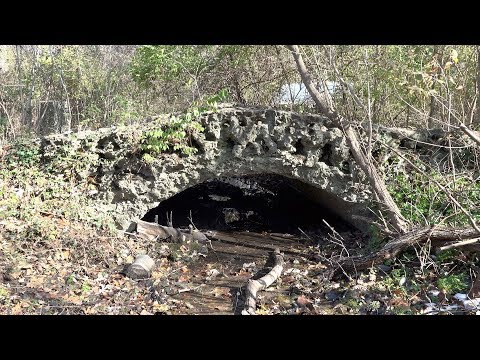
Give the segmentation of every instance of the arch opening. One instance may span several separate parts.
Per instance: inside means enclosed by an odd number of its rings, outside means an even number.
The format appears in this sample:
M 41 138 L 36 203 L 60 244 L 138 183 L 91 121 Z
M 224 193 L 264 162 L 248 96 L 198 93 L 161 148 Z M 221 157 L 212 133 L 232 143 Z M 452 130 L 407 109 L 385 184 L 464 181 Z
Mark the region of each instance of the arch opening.
M 318 193 L 323 191 L 308 184 L 276 174 L 257 174 L 241 176 L 214 178 L 186 189 L 163 201 L 156 207 L 149 210 L 141 220 L 154 222 L 157 215 L 160 224 L 167 224 L 167 214 L 172 213 L 173 217 L 172 223 L 174 227 L 187 227 L 191 222 L 200 230 L 242 231 L 288 233 L 301 235 L 302 231 L 309 234 L 325 233 L 329 229 L 322 220 L 324 220 L 338 231 L 352 231 L 356 229 L 342 219 L 329 208 L 329 204 L 322 203 L 321 198 L 325 203 L 325 197 L 310 196 L 314 192 Z

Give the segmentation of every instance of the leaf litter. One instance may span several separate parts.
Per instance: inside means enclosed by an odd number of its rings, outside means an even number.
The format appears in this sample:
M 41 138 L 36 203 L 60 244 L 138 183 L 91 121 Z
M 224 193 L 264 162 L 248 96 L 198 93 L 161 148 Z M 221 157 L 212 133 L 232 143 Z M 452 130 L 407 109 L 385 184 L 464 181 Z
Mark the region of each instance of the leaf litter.
M 50 244 L 18 240 L 27 227 L 20 221 L 0 224 L 0 314 L 138 314 L 143 315 L 235 313 L 243 306 L 243 292 L 248 279 L 259 275 L 265 266 L 269 251 L 257 251 L 252 259 L 251 249 L 247 256 L 238 252 L 238 245 L 230 256 L 212 251 L 201 257 L 188 246 L 145 243 L 128 236 L 112 236 L 90 228 L 86 229 L 77 224 L 70 224 L 62 220 L 64 232 Z M 434 280 L 443 275 L 439 270 L 420 271 L 415 262 L 395 261 L 359 274 L 351 279 L 328 280 L 321 275 L 328 266 L 317 259 L 332 256 L 331 249 L 304 245 L 295 242 L 299 252 L 286 255 L 284 272 L 276 284 L 259 295 L 257 314 L 436 314 L 479 313 L 480 301 L 478 297 L 479 280 L 473 279 L 466 293 L 445 294 L 445 290 L 438 289 Z M 140 254 L 148 252 L 155 255 L 155 266 L 148 280 L 133 280 L 121 274 L 122 268 Z M 460 265 L 454 261 L 442 266 L 446 272 Z M 49 221 L 55 224 L 59 219 L 52 217 Z M 388 264 L 389 273 L 383 270 Z

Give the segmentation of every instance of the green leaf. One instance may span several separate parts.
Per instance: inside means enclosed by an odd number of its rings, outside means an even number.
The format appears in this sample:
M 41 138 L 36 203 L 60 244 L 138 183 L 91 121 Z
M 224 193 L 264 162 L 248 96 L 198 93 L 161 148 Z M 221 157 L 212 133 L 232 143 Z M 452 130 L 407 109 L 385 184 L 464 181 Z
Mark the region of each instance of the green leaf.
M 458 57 L 458 53 L 454 48 L 451 53 L 451 58 L 456 65 L 459 61 Z

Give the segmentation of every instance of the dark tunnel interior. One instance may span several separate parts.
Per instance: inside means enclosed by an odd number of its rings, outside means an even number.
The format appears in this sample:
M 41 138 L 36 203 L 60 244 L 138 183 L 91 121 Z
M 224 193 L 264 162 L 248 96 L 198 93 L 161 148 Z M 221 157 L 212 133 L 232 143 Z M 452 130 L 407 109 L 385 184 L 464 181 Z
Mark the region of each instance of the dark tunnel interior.
M 172 212 L 173 226 L 181 228 L 188 227 L 191 218 L 194 225 L 201 230 L 227 230 L 264 232 L 273 232 L 299 234 L 301 230 L 312 233 L 323 232 L 328 229 L 321 219 L 324 219 L 338 231 L 348 231 L 352 227 L 330 211 L 323 205 L 309 199 L 298 187 L 298 181 L 274 174 L 260 174 L 244 176 L 215 178 L 196 185 L 181 192 L 162 202 L 156 207 L 147 212 L 142 220 L 154 223 L 156 214 L 160 225 L 167 225 L 167 213 Z

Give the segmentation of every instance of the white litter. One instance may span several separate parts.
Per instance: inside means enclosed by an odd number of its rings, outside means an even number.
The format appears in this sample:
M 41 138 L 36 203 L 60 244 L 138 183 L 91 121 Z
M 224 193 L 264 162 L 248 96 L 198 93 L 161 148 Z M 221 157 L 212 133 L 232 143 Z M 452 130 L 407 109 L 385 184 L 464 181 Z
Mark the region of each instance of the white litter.
M 252 263 L 244 263 L 242 267 L 245 270 L 252 268 L 255 268 L 256 264 L 255 262 L 250 262 Z
M 480 310 L 480 298 L 477 298 L 473 299 L 468 299 L 462 302 L 466 310 L 470 311 L 473 310 Z
M 458 305 L 439 306 L 438 304 L 432 303 L 426 303 L 427 308 L 425 308 L 422 312 L 423 314 L 428 315 L 434 315 L 439 313 L 440 312 L 446 312 L 458 310 L 459 310 L 463 309 Z

